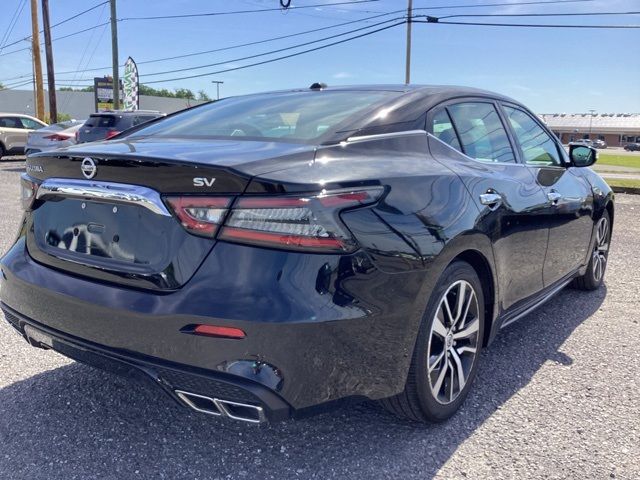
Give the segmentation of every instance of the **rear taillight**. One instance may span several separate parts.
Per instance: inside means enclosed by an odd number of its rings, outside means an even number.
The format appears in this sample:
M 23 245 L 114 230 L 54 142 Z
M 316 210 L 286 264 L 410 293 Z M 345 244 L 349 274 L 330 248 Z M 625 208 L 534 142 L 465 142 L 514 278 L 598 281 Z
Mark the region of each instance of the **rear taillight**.
M 214 237 L 219 228 L 218 239 L 230 242 L 301 251 L 316 251 L 340 253 L 351 252 L 358 248 L 356 241 L 340 219 L 340 212 L 343 210 L 375 203 L 383 193 L 382 186 L 356 190 L 323 192 L 317 195 L 269 197 L 241 197 L 230 207 L 231 199 L 226 197 L 174 196 L 164 198 L 185 229 L 194 234 L 207 237 Z
M 73 135 L 65 134 L 51 134 L 53 135 L 44 136 L 43 138 L 48 140 L 55 141 L 66 141 L 73 137 L 71 136 Z
M 108 130 L 106 134 L 105 140 L 106 138 L 107 140 L 117 135 L 122 132 L 115 130 Z
M 231 199 L 222 197 L 209 197 L 185 196 L 183 197 L 167 197 L 166 200 L 169 205 L 186 230 L 196 235 L 208 237 L 213 237 L 221 224 L 227 212 Z
M 219 235 L 219 239 L 233 242 L 294 250 L 336 252 L 350 252 L 357 249 L 357 243 L 340 219 L 339 214 L 341 210 L 373 203 L 378 200 L 382 192 L 382 187 L 364 190 L 341 192 L 324 192 L 316 196 L 292 197 L 252 197 L 239 199 L 231 211 Z
M 29 210 L 31 207 L 35 199 L 38 188 L 38 183 L 32 181 L 25 173 L 21 177 L 21 200 L 22 206 L 24 210 Z

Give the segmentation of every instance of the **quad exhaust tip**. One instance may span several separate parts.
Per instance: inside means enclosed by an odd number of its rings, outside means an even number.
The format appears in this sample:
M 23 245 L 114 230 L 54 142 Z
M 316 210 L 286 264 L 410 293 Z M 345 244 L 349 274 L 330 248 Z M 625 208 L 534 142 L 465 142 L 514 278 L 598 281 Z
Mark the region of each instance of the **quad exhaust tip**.
M 190 408 L 196 411 L 207 414 L 217 416 L 224 416 L 234 420 L 250 423 L 263 423 L 267 421 L 263 408 L 259 406 L 214 398 L 194 393 L 181 390 L 175 390 L 176 395 Z

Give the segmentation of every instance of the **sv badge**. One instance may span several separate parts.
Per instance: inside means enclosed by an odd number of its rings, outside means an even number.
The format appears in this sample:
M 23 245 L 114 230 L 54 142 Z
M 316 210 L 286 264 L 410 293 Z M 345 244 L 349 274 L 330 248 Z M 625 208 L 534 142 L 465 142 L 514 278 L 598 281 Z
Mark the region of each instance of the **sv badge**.
M 199 177 L 194 177 L 193 180 L 193 185 L 196 187 L 212 187 L 216 179 L 215 178 Z

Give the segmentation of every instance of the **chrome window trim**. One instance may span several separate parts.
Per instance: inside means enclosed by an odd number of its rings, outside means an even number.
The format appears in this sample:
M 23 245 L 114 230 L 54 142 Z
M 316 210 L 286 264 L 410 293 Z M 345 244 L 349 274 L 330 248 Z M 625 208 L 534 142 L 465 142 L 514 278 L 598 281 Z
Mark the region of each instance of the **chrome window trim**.
M 409 130 L 405 131 L 393 132 L 378 134 L 365 135 L 348 137 L 346 142 L 351 143 L 361 142 L 381 139 L 397 137 L 415 135 L 427 135 L 426 130 L 415 129 L 417 130 Z
M 50 178 L 43 181 L 38 187 L 36 199 L 45 199 L 49 197 L 62 197 L 102 202 L 135 205 L 146 209 L 156 214 L 164 216 L 171 216 L 171 214 L 163 203 L 159 193 L 151 188 L 136 185 L 108 182 L 54 178 Z

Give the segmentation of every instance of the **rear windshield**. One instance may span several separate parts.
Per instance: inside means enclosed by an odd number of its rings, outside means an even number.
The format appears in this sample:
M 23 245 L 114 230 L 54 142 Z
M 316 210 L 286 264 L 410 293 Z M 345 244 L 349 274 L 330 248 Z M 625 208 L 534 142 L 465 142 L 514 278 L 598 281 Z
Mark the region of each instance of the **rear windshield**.
M 134 132 L 131 136 L 206 138 L 249 137 L 253 139 L 277 139 L 306 142 L 311 141 L 332 130 L 350 116 L 365 111 L 398 95 L 398 92 L 386 91 L 309 91 L 255 95 L 229 98 L 180 113 Z
M 116 117 L 111 115 L 95 115 L 97 116 L 91 115 L 84 125 L 85 127 L 106 128 L 114 127 L 116 123 Z
M 63 130 L 79 125 L 83 123 L 82 121 L 74 120 L 71 120 L 67 121 L 61 122 L 54 124 L 48 126 L 48 127 L 44 128 L 44 130 L 51 131 L 59 131 Z

